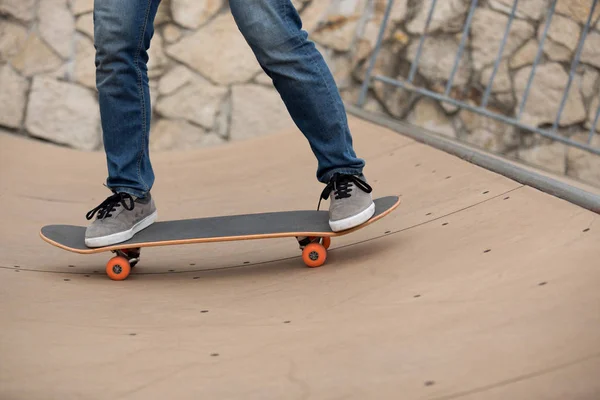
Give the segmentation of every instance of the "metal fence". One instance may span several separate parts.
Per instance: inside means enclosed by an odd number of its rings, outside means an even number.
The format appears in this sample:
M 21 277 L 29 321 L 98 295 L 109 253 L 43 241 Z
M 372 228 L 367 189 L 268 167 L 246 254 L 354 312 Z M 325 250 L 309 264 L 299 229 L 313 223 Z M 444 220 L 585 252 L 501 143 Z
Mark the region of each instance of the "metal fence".
M 598 0 L 593 0 L 587 20 L 578 42 L 575 54 L 571 62 L 567 85 L 564 91 L 556 117 L 550 129 L 545 129 L 525 124 L 521 120 L 535 76 L 537 67 L 540 61 L 550 25 L 555 14 L 556 5 L 558 0 L 553 0 L 548 10 L 542 35 L 539 39 L 539 45 L 522 99 L 514 116 L 509 116 L 490 111 L 488 107 L 492 86 L 502 60 L 504 50 L 517 10 L 519 0 L 514 0 L 490 79 L 478 107 L 450 97 L 451 88 L 468 40 L 473 15 L 478 5 L 479 0 L 471 0 L 470 6 L 453 66 L 443 94 L 438 93 L 423 87 L 415 86 L 414 81 L 418 69 L 423 47 L 438 0 L 432 0 L 426 23 L 424 32 L 420 38 L 415 56 L 412 62 L 408 76 L 403 81 L 384 76 L 372 74 L 379 53 L 395 0 L 388 0 L 383 19 L 379 31 L 375 47 L 369 60 L 365 77 L 358 100 L 358 107 L 364 107 L 368 91 L 373 81 L 378 81 L 391 85 L 459 107 L 541 135 L 545 137 L 595 154 L 600 156 L 600 149 L 591 146 L 591 142 L 596 130 L 600 114 L 600 104 L 595 113 L 595 117 L 589 132 L 587 143 L 578 142 L 561 135 L 557 131 L 581 56 L 585 41 L 588 35 Z

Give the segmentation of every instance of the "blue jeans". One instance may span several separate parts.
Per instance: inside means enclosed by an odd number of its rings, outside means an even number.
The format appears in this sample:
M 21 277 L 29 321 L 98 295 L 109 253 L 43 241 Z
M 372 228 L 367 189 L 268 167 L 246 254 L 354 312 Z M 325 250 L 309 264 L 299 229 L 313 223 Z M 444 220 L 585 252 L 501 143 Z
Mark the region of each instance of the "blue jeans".
M 343 103 L 334 79 L 322 56 L 303 30 L 300 17 L 290 0 L 229 0 L 230 8 L 237 25 L 256 57 L 261 67 L 272 80 L 294 122 L 307 139 L 318 162 L 317 179 L 325 184 L 336 173 L 362 174 L 364 161 L 356 157 Z M 154 31 L 153 22 L 161 0 L 94 0 L 94 28 L 96 55 L 96 76 L 105 150 L 108 168 L 107 186 L 112 189 L 143 197 L 153 187 L 154 175 L 149 154 L 149 139 L 151 110 L 147 71 L 148 51 Z

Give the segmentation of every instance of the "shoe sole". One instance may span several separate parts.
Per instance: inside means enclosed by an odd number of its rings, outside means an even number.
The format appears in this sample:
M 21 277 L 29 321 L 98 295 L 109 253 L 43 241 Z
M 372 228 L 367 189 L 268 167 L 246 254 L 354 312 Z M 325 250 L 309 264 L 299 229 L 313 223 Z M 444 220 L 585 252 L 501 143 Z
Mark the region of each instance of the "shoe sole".
M 130 229 L 126 231 L 119 232 L 101 237 L 87 238 L 86 237 L 85 242 L 86 246 L 91 247 L 102 247 L 120 243 L 126 241 L 130 239 L 137 233 L 146 228 L 156 221 L 157 217 L 157 209 L 156 211 L 143 219 L 137 223 Z
M 369 207 L 361 212 L 355 215 L 341 220 L 333 221 L 329 220 L 329 224 L 333 232 L 338 232 L 353 228 L 362 224 L 370 219 L 374 215 L 375 211 L 375 204 L 371 203 Z

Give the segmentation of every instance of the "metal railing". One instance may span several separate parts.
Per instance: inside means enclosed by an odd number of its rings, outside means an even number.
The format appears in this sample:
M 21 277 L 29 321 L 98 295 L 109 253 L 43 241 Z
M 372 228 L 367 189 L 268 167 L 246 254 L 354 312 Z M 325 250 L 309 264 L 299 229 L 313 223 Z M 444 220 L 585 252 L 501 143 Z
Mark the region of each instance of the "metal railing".
M 426 20 L 424 31 L 419 40 L 415 56 L 411 63 L 411 67 L 408 76 L 405 80 L 399 80 L 384 76 L 373 74 L 374 67 L 383 42 L 385 32 L 389 22 L 394 0 L 388 0 L 387 4 L 374 49 L 368 61 L 368 65 L 357 104 L 360 109 L 364 106 L 372 81 L 378 81 L 447 103 L 526 130 L 537 133 L 544 137 L 599 155 L 600 149 L 590 145 L 596 131 L 596 127 L 600 118 L 600 104 L 598 107 L 588 136 L 587 143 L 578 142 L 561 135 L 557 132 L 583 49 L 585 41 L 588 35 L 598 0 L 593 0 L 587 20 L 579 39 L 575 54 L 571 62 L 567 84 L 561 99 L 559 108 L 551 128 L 544 129 L 524 123 L 521 120 L 543 51 L 544 45 L 556 8 L 557 0 L 553 0 L 548 10 L 542 35 L 539 39 L 539 44 L 522 98 L 515 116 L 509 116 L 491 111 L 487 108 L 491 93 L 492 86 L 502 60 L 505 47 L 517 9 L 519 0 L 514 0 L 495 63 L 484 94 L 479 105 L 475 106 L 450 97 L 450 92 L 468 40 L 473 16 L 479 0 L 472 0 L 462 32 L 461 38 L 452 69 L 443 94 L 415 85 L 414 81 L 418 69 L 423 47 L 438 0 L 433 0 Z

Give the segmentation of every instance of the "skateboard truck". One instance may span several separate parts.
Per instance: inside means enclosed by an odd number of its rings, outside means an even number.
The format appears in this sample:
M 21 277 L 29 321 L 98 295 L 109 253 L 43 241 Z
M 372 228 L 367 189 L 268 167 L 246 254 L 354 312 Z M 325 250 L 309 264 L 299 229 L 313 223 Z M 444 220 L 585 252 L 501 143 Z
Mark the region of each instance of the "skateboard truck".
M 302 250 L 311 243 L 318 243 L 322 245 L 327 249 L 330 247 L 331 242 L 331 238 L 329 237 L 315 237 L 311 236 L 309 237 L 296 237 L 297 241 L 298 241 L 300 250 Z
M 140 260 L 140 258 L 141 248 L 133 248 L 131 249 L 125 249 L 113 250 L 112 252 L 114 253 L 118 256 L 120 256 L 128 260 L 130 267 L 134 267 Z

